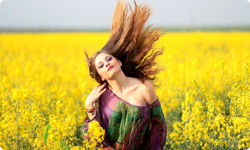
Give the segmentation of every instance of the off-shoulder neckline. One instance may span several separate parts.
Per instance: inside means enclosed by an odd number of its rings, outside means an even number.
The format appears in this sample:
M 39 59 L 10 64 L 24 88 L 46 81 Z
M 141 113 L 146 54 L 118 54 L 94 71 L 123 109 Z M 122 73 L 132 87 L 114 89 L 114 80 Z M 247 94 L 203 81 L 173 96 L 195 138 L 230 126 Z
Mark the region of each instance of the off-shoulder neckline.
M 159 100 L 157 95 L 157 99 L 151 104 L 146 106 L 139 106 L 131 104 L 128 102 L 124 100 L 118 96 L 109 88 L 107 89 L 112 93 L 120 100 L 128 104 L 129 105 L 136 107 L 145 107 L 146 108 L 151 106 Z

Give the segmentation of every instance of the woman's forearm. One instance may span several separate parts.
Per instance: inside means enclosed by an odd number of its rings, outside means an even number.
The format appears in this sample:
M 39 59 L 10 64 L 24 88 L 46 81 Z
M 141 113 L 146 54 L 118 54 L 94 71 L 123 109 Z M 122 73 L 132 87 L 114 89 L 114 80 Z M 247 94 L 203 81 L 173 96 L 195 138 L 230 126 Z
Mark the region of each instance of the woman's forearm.
M 96 110 L 97 112 L 96 108 L 93 112 L 87 112 L 87 113 L 89 120 L 92 120 L 96 115 Z M 94 104 L 95 103 L 91 104 L 85 104 L 85 105 L 87 109 L 91 109 L 91 108 L 95 107 Z

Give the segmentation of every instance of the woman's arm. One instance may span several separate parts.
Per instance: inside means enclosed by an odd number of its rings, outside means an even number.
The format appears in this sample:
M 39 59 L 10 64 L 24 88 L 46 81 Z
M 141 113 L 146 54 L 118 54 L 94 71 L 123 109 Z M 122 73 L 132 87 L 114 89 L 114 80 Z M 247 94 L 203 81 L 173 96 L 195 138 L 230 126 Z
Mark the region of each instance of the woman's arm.
M 86 109 L 90 109 L 95 108 L 95 110 L 93 111 L 85 111 L 87 112 L 87 116 L 85 120 L 84 121 L 85 123 L 82 128 L 82 132 L 85 139 L 85 140 L 89 140 L 90 138 L 88 134 L 89 124 L 91 122 L 95 120 L 96 121 L 100 123 L 99 104 L 100 100 L 99 102 L 98 100 L 103 93 L 104 92 L 106 91 L 104 87 L 105 85 L 104 83 L 103 85 L 99 85 L 94 88 L 87 98 L 85 102 L 85 107 Z
M 90 109 L 94 107 L 95 107 L 95 109 L 94 112 L 87 112 L 88 121 L 89 120 L 91 120 L 96 116 L 97 110 L 96 106 L 93 105 L 95 104 L 91 103 L 92 104 L 86 104 L 85 102 L 85 107 L 88 109 Z
M 89 123 L 92 121 L 95 121 L 100 122 L 99 116 L 100 116 L 98 111 L 99 107 L 99 105 L 95 105 L 94 104 L 90 105 L 86 105 L 85 104 L 86 108 L 91 108 L 95 107 L 95 109 L 93 113 L 88 113 L 87 111 L 87 116 L 85 120 L 84 119 L 85 124 L 83 126 L 82 130 L 84 134 L 85 135 L 88 131 L 89 127 Z M 85 137 L 85 139 L 88 139 L 88 137 Z M 88 107 L 89 106 L 91 107 Z
M 165 118 L 164 113 L 162 109 L 160 101 L 156 101 L 158 100 L 158 97 L 155 90 L 153 85 L 150 81 L 146 80 L 145 83 L 147 86 L 147 90 L 144 90 L 144 94 L 145 99 L 148 104 L 149 105 L 154 104 L 151 106 L 150 113 L 150 123 L 151 128 L 150 132 L 155 131 L 155 130 L 157 131 L 150 134 L 152 136 L 151 138 L 151 142 L 154 143 L 151 148 L 154 149 L 162 149 L 165 143 L 166 138 L 167 134 L 167 124 Z M 147 143 L 147 141 L 143 141 L 146 142 L 143 146 Z M 145 149 L 146 149 L 146 147 L 145 145 Z
M 96 102 L 100 97 L 106 90 L 106 88 L 104 88 L 104 87 L 106 83 L 102 84 L 104 85 L 99 85 L 94 88 L 91 92 L 87 98 L 85 102 L 85 108 L 87 109 L 91 109 L 97 107 L 95 106 Z M 87 110 L 87 116 L 89 117 L 86 117 L 90 120 L 92 120 L 96 115 L 96 113 L 97 109 L 96 109 L 92 112 L 88 112 Z

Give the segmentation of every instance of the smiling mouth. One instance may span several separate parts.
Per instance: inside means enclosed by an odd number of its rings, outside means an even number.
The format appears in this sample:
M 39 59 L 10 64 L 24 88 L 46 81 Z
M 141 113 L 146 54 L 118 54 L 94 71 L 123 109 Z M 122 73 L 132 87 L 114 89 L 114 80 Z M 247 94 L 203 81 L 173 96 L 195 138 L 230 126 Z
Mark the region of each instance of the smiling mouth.
M 112 69 L 114 67 L 112 66 L 111 65 L 108 69 L 108 71 Z

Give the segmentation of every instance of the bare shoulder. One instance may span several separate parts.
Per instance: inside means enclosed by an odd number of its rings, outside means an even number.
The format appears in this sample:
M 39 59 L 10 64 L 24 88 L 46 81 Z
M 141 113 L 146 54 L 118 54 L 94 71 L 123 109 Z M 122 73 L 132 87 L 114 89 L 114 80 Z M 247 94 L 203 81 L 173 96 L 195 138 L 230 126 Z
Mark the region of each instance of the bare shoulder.
M 132 87 L 129 93 L 131 92 L 134 98 L 138 100 L 137 101 L 129 102 L 137 105 L 144 106 L 149 105 L 155 102 L 157 98 L 157 95 L 154 88 L 153 84 L 149 81 L 147 80 L 143 83 L 138 79 L 137 78 L 129 77 L 130 83 L 132 83 Z
M 150 81 L 146 80 L 145 80 L 144 84 L 141 84 L 141 86 L 140 90 L 144 98 L 148 105 L 149 105 L 155 102 L 157 98 L 157 95 L 155 89 L 153 85 Z

